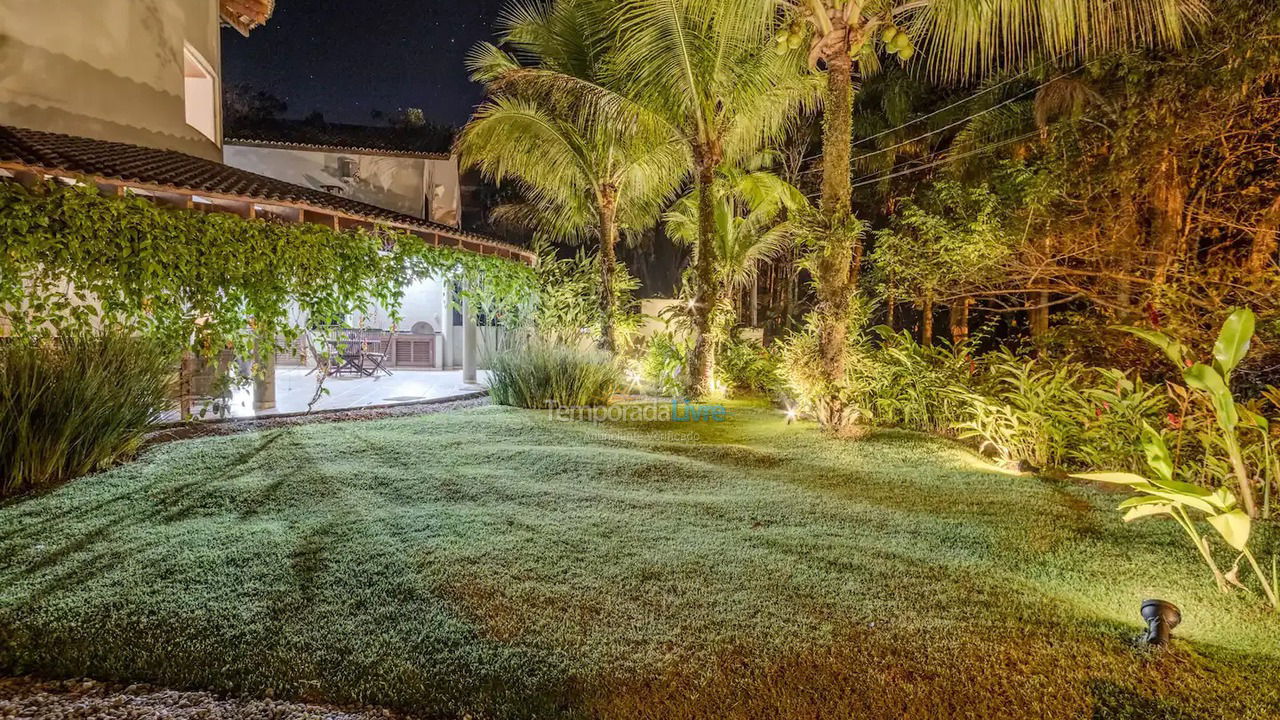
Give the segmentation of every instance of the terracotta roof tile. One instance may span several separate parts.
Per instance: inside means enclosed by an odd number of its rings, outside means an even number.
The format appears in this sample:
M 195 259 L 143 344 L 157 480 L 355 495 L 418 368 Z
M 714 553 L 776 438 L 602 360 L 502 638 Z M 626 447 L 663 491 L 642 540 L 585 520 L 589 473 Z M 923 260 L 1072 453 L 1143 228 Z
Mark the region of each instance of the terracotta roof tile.
M 450 156 L 452 133 L 450 129 L 432 125 L 421 127 L 383 127 L 336 123 L 315 124 L 296 120 L 273 119 L 254 123 L 228 124 L 225 141 L 230 144 L 350 152 L 444 159 Z
M 528 259 L 534 257 L 529 251 L 480 234 L 462 230 L 250 172 L 213 161 L 177 152 L 49 132 L 0 125 L 0 164 L 20 165 L 50 173 L 54 171 L 205 194 L 295 205 L 377 223 L 386 223 L 429 232 L 449 238 L 490 246 Z

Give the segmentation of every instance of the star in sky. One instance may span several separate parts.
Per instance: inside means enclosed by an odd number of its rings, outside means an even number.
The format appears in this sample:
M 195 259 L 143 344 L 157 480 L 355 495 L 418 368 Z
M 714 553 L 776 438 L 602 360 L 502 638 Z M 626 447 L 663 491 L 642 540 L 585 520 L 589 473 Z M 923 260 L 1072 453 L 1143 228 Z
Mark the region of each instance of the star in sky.
M 481 98 L 480 88 L 469 81 L 464 63 L 467 51 L 478 42 L 494 39 L 494 23 L 507 0 L 287 0 L 278 0 L 275 13 L 267 25 L 245 38 L 230 30 L 223 30 L 223 83 L 244 84 L 272 93 L 288 103 L 290 117 L 302 117 L 318 110 L 330 121 L 371 124 L 374 109 L 389 113 L 408 107 L 421 108 L 428 119 L 454 125 L 463 124 Z

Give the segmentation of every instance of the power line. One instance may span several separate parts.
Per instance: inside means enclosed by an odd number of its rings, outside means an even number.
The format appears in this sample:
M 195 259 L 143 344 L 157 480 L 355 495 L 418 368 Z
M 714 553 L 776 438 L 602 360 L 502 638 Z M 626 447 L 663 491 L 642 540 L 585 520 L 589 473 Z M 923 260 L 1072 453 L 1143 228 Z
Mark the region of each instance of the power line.
M 854 181 L 850 187 L 852 189 L 900 176 L 929 169 L 977 154 L 983 153 L 998 147 L 1027 139 L 1039 134 L 1039 130 L 1034 130 L 1023 135 L 983 146 L 967 152 L 913 168 L 903 170 L 883 175 L 869 175 Z
M 854 141 L 853 146 L 870 141 L 902 129 L 910 125 L 924 120 L 954 108 L 964 103 L 977 98 L 1015 81 L 1031 72 L 1038 71 L 1052 63 L 1056 62 L 1067 54 L 1063 53 L 1051 60 L 1047 60 L 1035 67 L 1024 70 L 996 84 L 986 88 L 972 95 L 963 98 L 941 108 L 897 126 L 868 137 Z
M 1004 107 L 1025 97 L 1056 81 L 1069 76 L 1099 61 L 1101 57 L 1093 61 L 1078 66 L 1041 83 L 998 104 L 962 118 L 944 126 L 888 147 L 859 155 L 851 159 L 856 161 L 875 156 L 904 146 L 963 124 L 975 118 Z M 817 172 L 820 168 L 813 167 L 801 172 L 806 173 Z
M 1041 69 L 1065 57 L 1066 52 L 1046 61 L 1035 67 L 1024 70 L 996 84 L 953 102 L 941 108 L 876 134 L 854 141 L 850 147 L 855 147 L 860 144 L 898 131 L 918 122 L 928 119 L 1002 87 L 1017 80 L 1023 76 Z M 822 156 L 821 153 L 803 158 L 801 162 L 809 162 Z M 812 168 L 805 172 L 813 172 Z

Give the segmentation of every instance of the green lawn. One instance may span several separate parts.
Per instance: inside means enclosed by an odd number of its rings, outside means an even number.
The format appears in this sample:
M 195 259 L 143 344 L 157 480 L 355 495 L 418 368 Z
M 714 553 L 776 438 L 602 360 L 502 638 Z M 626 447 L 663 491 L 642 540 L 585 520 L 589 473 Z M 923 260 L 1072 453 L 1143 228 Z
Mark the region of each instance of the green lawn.
M 787 426 L 776 412 L 735 407 L 727 423 L 595 425 L 554 421 L 541 413 L 494 408 L 364 423 L 318 425 L 160 445 L 136 462 L 0 509 L 0 670 L 76 675 L 402 706 L 450 717 L 761 718 L 855 717 L 1106 718 L 1280 717 L 1280 622 L 1256 597 L 1219 595 L 1174 526 L 1157 521 L 1124 526 L 1110 508 L 1119 497 L 1078 486 L 1000 473 L 957 445 L 912 434 L 885 431 L 862 441 L 830 440 L 807 425 Z M 1175 601 L 1186 615 L 1172 650 L 1154 653 L 1137 646 L 1139 602 L 1149 595 Z

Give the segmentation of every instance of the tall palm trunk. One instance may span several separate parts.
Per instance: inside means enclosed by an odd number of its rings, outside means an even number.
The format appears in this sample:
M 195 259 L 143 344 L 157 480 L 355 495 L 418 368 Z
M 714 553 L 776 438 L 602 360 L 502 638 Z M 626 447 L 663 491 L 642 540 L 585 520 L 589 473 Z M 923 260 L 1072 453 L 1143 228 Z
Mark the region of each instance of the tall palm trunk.
M 860 249 L 857 237 L 847 234 L 846 230 L 851 214 L 851 192 L 850 161 L 852 137 L 852 62 L 848 54 L 847 39 L 842 47 L 834 49 L 827 56 L 826 95 L 824 102 L 823 172 L 820 208 L 828 232 L 827 243 L 815 269 L 817 300 L 815 311 L 818 322 L 818 342 L 826 394 L 818 409 L 819 420 L 825 427 L 837 429 L 846 423 L 846 408 L 837 391 L 845 372 L 845 347 L 848 340 L 851 304 L 856 288 Z
M 719 153 L 713 150 L 703 149 L 697 153 L 698 233 L 696 259 L 694 270 L 693 322 L 694 340 L 688 368 L 688 394 L 693 397 L 705 396 L 711 389 L 714 375 L 714 349 L 711 323 L 716 293 L 714 274 L 715 253 L 714 240 L 715 229 L 713 185 Z
M 612 352 L 617 350 L 616 328 L 614 321 L 616 317 L 614 282 L 616 274 L 616 245 L 618 232 L 616 219 L 617 205 L 617 190 L 611 186 L 604 186 L 598 196 L 600 227 L 600 243 L 599 258 L 601 278 L 600 313 L 601 331 L 600 348 Z
M 1154 175 L 1150 190 L 1151 233 L 1152 243 L 1158 254 L 1157 266 L 1154 278 L 1158 284 L 1166 281 L 1170 270 L 1180 262 L 1185 254 L 1185 245 L 1183 241 L 1182 227 L 1187 191 L 1178 169 L 1176 155 L 1167 150 Z

